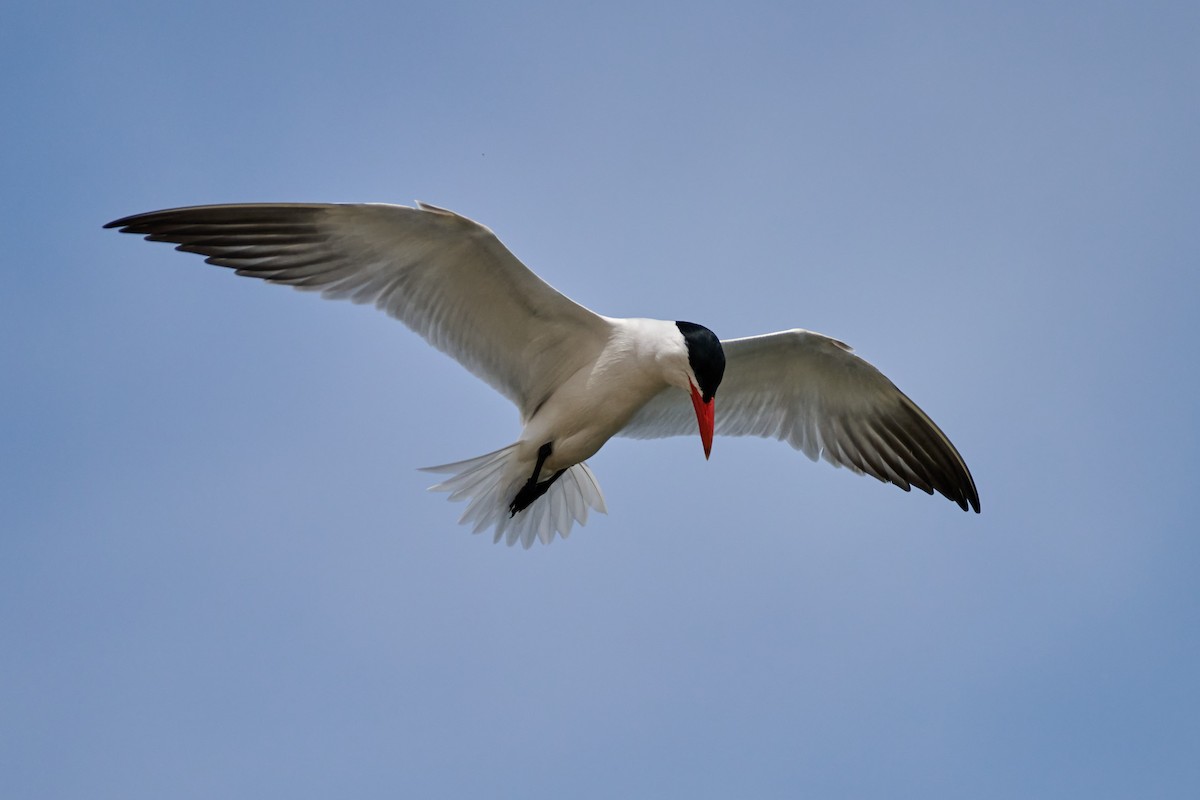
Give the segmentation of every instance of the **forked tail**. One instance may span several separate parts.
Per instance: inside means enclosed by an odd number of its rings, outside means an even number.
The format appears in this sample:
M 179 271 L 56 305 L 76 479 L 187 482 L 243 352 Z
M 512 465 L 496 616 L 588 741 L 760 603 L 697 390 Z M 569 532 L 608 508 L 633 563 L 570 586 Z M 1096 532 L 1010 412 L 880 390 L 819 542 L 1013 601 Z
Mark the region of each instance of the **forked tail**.
M 503 540 L 510 546 L 519 541 L 527 550 L 537 540 L 549 545 L 556 533 L 566 539 L 575 522 L 586 524 L 589 507 L 603 513 L 607 513 L 603 496 L 595 477 L 585 462 L 572 466 L 527 508 L 513 515 L 508 508 L 528 477 L 510 463 L 518 446 L 514 444 L 491 453 L 460 462 L 423 468 L 422 471 L 453 475 L 446 480 L 431 487 L 431 491 L 449 492 L 451 501 L 467 500 L 467 508 L 459 520 L 460 524 L 472 524 L 474 534 L 494 526 L 494 543 Z

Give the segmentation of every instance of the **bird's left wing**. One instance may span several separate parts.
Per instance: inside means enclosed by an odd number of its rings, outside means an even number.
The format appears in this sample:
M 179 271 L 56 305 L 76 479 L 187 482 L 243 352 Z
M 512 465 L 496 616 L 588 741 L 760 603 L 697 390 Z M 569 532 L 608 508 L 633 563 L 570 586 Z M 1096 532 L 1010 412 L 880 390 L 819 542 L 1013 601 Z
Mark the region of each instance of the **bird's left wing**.
M 398 319 L 516 403 L 526 417 L 560 384 L 600 352 L 610 331 L 606 319 L 571 301 L 525 267 L 488 228 L 452 212 L 420 203 L 418 208 L 380 204 L 237 204 L 178 208 L 125 217 L 104 226 L 175 244 L 179 250 L 203 254 L 208 263 L 233 268 L 237 273 L 378 307 Z
M 972 476 L 958 451 L 931 419 L 887 378 L 840 341 L 800 329 L 721 342 L 726 356 L 725 376 L 716 395 L 716 434 L 783 439 L 815 460 L 821 456 L 829 462 L 901 487 L 907 492 L 912 485 L 928 493 L 939 492 L 965 509 L 979 510 L 979 498 Z M 654 438 L 695 433 L 694 414 L 685 394 L 671 388 L 659 393 L 632 418 L 620 435 L 636 438 Z

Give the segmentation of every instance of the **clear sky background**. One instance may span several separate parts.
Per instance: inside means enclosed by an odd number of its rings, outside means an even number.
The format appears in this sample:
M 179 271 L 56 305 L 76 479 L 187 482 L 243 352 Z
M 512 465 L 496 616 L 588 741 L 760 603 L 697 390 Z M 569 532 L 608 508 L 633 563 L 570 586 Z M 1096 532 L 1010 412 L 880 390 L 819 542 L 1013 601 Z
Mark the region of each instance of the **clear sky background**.
M 19 3 L 0 24 L 0 129 L 6 289 L 1 297 L 0 782 L 12 798 L 1200 797 L 1200 527 L 1195 523 L 1200 355 L 1200 11 L 1195 3 L 254 3 Z M 611 511 L 549 547 L 505 549 L 454 524 L 459 514 L 416 468 L 475 456 L 513 441 L 519 424 L 508 402 L 384 314 L 252 281 L 100 226 L 119 216 L 171 206 L 233 201 L 414 201 L 446 206 L 491 226 L 520 258 L 559 289 L 602 314 L 698 320 L 727 338 L 802 326 L 846 340 L 916 399 L 961 449 L 980 487 L 983 515 L 815 463 L 775 441 L 718 439 L 706 464 L 698 439 L 612 442 L 592 461 Z

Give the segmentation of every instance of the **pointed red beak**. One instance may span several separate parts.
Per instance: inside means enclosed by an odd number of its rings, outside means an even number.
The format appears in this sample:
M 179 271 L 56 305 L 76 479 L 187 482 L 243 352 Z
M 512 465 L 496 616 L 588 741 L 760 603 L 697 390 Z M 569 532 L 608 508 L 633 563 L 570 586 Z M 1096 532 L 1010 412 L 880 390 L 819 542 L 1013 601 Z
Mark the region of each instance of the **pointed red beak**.
M 707 460 L 710 455 L 714 430 L 714 397 L 705 403 L 698 388 L 693 384 L 691 388 L 691 396 L 696 414 L 705 455 Z

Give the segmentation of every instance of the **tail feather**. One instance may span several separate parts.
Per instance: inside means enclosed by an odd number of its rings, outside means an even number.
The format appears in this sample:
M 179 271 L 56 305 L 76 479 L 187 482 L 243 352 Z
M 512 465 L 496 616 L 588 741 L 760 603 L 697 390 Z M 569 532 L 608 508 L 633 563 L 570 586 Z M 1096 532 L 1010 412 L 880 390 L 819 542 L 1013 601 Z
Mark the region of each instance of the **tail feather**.
M 467 500 L 467 507 L 458 522 L 471 525 L 475 534 L 494 527 L 494 543 L 503 540 L 510 546 L 518 542 L 527 549 L 537 540 L 549 545 L 556 533 L 565 539 L 576 522 L 581 526 L 586 523 L 589 508 L 607 514 L 603 495 L 594 475 L 584 462 L 572 466 L 539 498 L 524 510 L 513 516 L 508 507 L 528 477 L 514 462 L 517 448 L 515 444 L 490 453 L 455 463 L 423 468 L 427 472 L 452 475 L 429 490 L 448 492 L 450 501 Z

